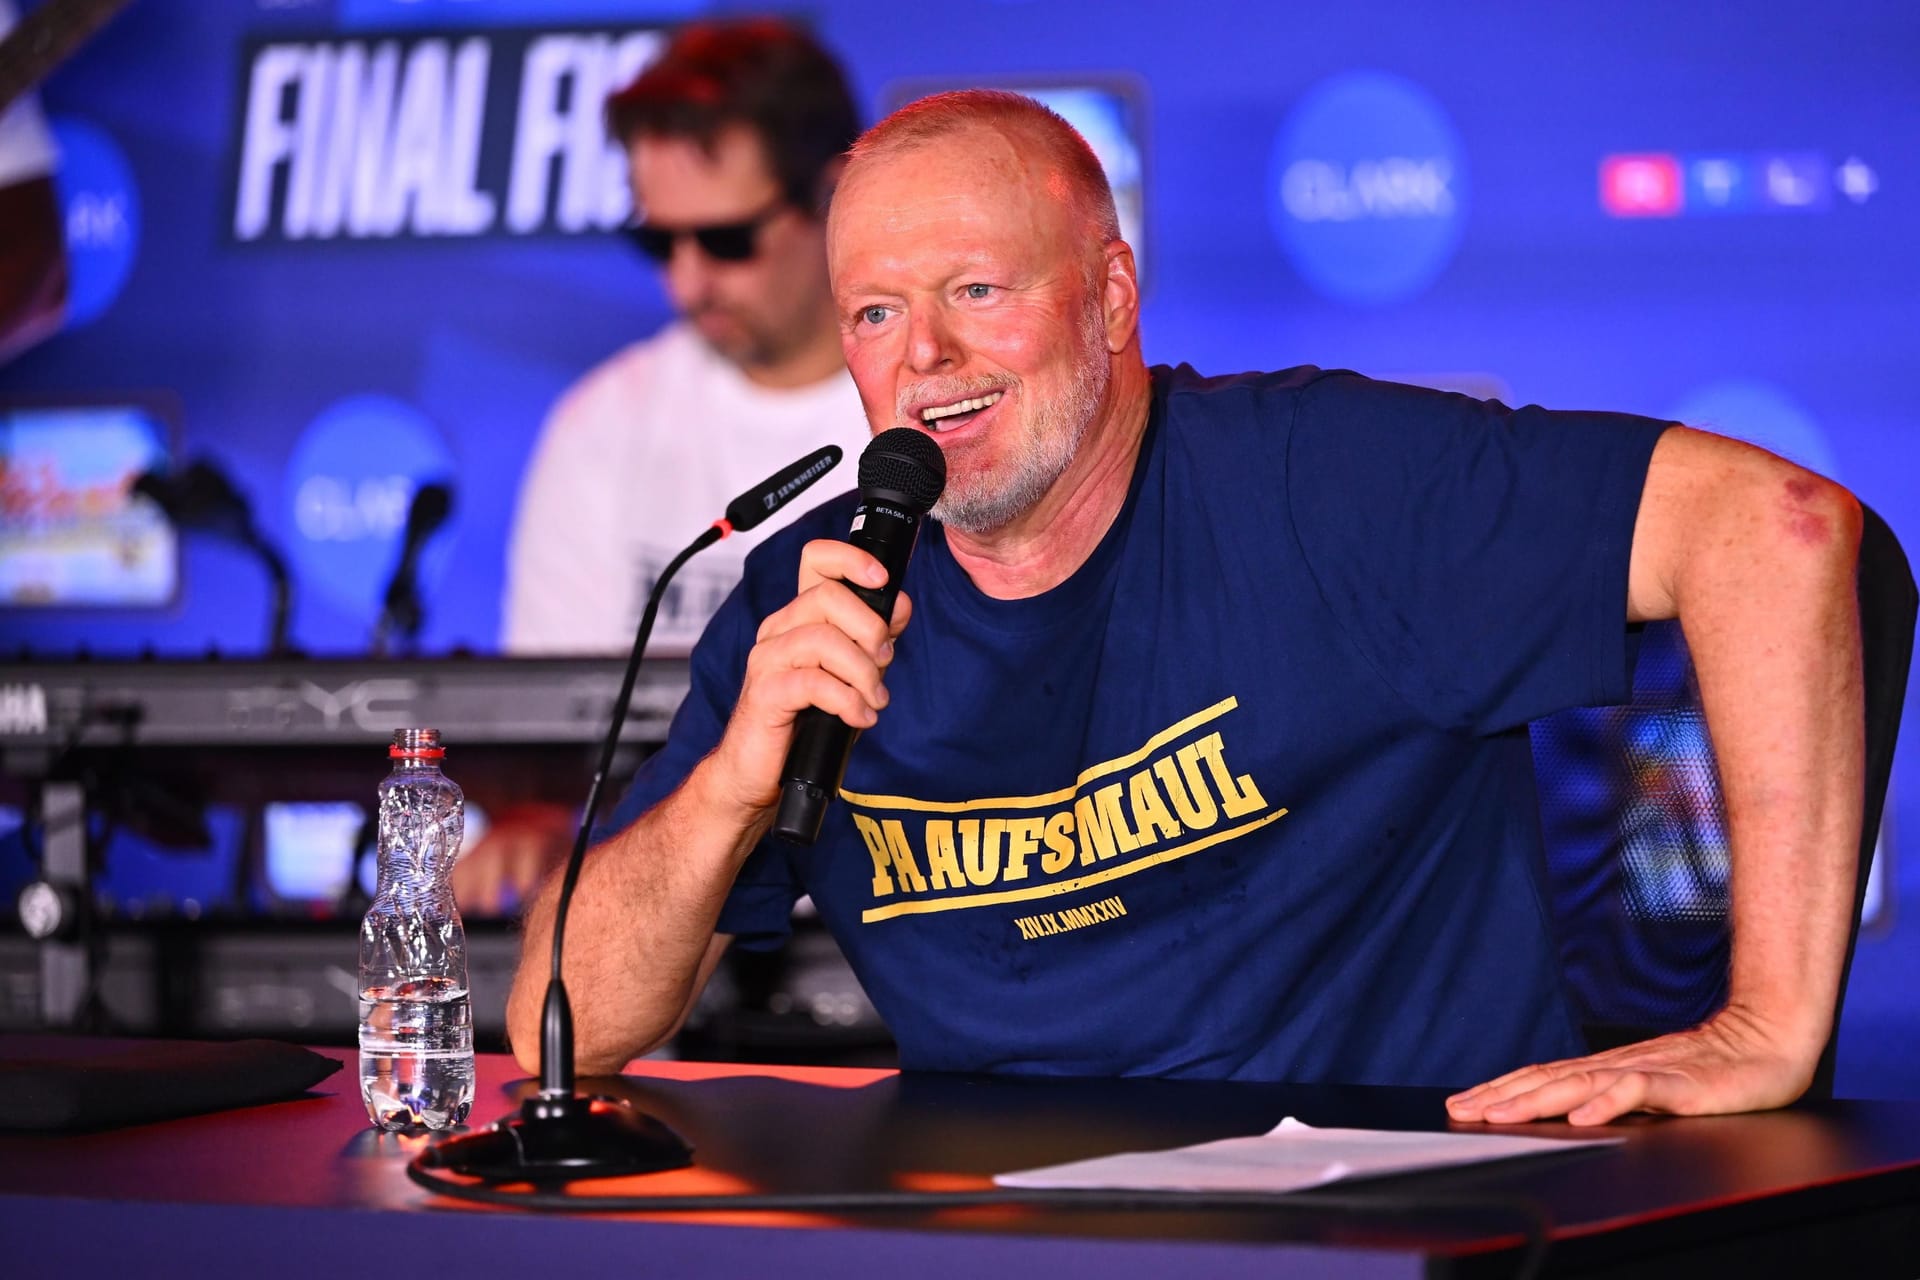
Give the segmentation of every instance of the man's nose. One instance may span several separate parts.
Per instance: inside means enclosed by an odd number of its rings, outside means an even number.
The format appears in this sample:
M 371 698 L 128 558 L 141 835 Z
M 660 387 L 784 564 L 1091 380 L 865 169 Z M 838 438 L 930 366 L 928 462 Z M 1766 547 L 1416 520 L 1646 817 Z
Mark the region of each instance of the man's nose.
M 713 285 L 713 264 L 690 235 L 676 238 L 671 255 L 665 267 L 665 277 L 668 290 L 677 308 L 684 312 L 692 311 L 708 301 Z
M 961 363 L 963 354 L 952 330 L 938 306 L 912 309 L 908 313 L 907 362 L 915 372 L 925 374 Z

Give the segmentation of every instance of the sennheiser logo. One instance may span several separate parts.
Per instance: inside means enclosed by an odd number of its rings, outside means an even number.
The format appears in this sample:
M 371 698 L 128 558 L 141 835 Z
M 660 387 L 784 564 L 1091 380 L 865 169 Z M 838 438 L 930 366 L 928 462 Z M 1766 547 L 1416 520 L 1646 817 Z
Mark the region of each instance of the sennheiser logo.
M 778 488 L 775 494 L 764 498 L 768 510 L 772 510 L 792 494 L 805 487 L 836 464 L 837 459 L 823 458 Z

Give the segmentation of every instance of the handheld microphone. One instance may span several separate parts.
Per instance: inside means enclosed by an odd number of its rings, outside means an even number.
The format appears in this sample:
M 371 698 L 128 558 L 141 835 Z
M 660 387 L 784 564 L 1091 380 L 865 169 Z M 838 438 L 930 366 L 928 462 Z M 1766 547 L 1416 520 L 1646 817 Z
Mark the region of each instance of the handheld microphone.
M 491 1182 L 532 1182 L 538 1186 L 677 1168 L 691 1163 L 691 1148 L 666 1125 L 615 1098 L 579 1096 L 575 1088 L 572 1015 L 561 972 L 566 919 L 597 814 L 600 796 L 626 721 L 639 666 L 666 586 L 686 560 L 737 529 L 751 528 L 778 510 L 833 467 L 844 454 L 837 446 L 827 446 L 775 474 L 729 503 L 726 516 L 710 525 L 662 571 L 646 601 L 563 879 L 553 922 L 550 979 L 542 1012 L 539 1092 L 524 1101 L 518 1111 L 475 1133 L 444 1139 L 430 1146 L 409 1164 L 417 1182 L 420 1169 L 443 1168 Z
M 922 518 L 938 500 L 947 479 L 944 455 L 929 435 L 902 426 L 877 435 L 862 453 L 859 472 L 860 501 L 853 518 L 848 541 L 875 556 L 887 570 L 888 581 L 881 589 L 847 585 L 885 620 L 890 618 Z M 795 735 L 787 757 L 773 833 L 793 843 L 812 845 L 819 835 L 827 804 L 838 793 L 858 731 L 829 713 L 811 707 L 797 716 Z
M 411 646 L 423 623 L 423 610 L 419 592 L 418 565 L 422 551 L 451 513 L 453 501 L 450 486 L 434 481 L 416 489 L 409 507 L 397 564 L 383 597 L 383 609 L 374 631 L 371 647 L 375 654 L 385 653 L 389 634 L 395 631 Z

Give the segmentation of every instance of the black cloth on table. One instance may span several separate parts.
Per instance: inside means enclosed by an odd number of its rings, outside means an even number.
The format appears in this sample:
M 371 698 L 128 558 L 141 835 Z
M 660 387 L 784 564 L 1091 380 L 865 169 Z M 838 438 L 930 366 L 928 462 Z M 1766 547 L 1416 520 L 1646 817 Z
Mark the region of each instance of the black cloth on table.
M 340 1069 L 340 1062 L 291 1044 L 266 1040 L 211 1043 L 175 1041 L 109 1042 L 77 1040 L 41 1043 L 26 1056 L 0 1056 L 0 1129 L 82 1133 L 294 1098 Z

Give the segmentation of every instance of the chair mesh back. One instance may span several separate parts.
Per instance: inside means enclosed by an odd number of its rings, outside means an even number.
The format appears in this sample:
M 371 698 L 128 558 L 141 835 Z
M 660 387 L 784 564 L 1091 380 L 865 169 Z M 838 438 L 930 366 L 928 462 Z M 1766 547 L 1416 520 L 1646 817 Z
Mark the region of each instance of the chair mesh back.
M 1723 798 L 1691 663 L 1676 623 L 1649 625 L 1643 634 L 1632 702 L 1628 706 L 1568 711 L 1533 724 L 1532 741 L 1547 858 L 1547 878 L 1565 974 L 1576 1010 L 1596 1047 L 1695 1023 L 1711 1014 L 1725 998 L 1728 953 L 1729 857 Z

